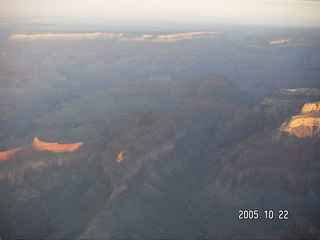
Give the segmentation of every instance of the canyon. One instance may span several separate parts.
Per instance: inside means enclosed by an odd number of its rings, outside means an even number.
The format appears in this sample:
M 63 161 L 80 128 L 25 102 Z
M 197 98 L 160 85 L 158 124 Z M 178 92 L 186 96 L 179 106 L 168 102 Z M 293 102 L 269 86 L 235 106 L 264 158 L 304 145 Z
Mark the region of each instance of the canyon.
M 319 41 L 312 33 L 283 32 L 279 30 L 264 35 L 256 29 L 227 29 L 210 31 L 170 32 L 21 32 L 8 35 L 0 49 L 0 214 L 0 237 L 4 239 L 215 239 L 316 239 L 320 237 L 320 164 L 320 126 Z M 288 210 L 289 220 L 271 219 L 239 220 L 239 211 L 241 210 L 259 210 L 262 217 L 265 210 Z

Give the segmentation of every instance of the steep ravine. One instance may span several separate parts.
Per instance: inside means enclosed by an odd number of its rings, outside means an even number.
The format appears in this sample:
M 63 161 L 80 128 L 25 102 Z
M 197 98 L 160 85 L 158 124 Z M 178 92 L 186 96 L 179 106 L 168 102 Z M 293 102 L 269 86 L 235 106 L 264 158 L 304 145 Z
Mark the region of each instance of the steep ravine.
M 107 201 L 103 209 L 87 227 L 87 230 L 79 237 L 84 238 L 96 238 L 100 236 L 104 236 L 108 233 L 110 237 L 117 239 L 122 238 L 142 238 L 146 239 L 165 238 L 205 238 L 209 236 L 203 229 L 198 219 L 193 212 L 194 204 L 202 204 L 191 200 L 192 192 L 196 189 L 200 187 L 199 183 L 207 176 L 209 170 L 207 163 L 210 159 L 206 150 L 212 132 L 205 128 L 187 132 L 175 145 L 174 150 L 161 156 L 157 161 L 152 161 L 144 162 L 137 174 L 128 181 L 126 187 L 115 196 Z M 126 164 L 127 159 L 120 163 Z

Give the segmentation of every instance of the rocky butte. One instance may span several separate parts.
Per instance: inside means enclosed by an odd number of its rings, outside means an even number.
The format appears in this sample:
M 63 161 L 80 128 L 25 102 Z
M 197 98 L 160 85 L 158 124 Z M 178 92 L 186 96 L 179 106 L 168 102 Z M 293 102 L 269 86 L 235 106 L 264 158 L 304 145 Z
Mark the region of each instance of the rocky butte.
M 81 146 L 85 143 L 81 142 L 70 144 L 64 144 L 43 142 L 39 138 L 35 137 L 31 145 L 27 145 L 27 146 L 0 152 L 0 162 L 1 166 L 0 173 L 0 180 L 1 184 L 6 183 L 4 184 L 15 185 L 21 183 L 26 175 L 27 174 L 46 171 L 51 168 L 60 167 L 68 167 L 72 166 L 75 162 L 79 161 L 79 157 L 83 154 L 83 150 L 76 154 L 71 154 L 78 151 Z
M 38 137 L 35 137 L 32 144 L 32 147 L 38 151 L 49 151 L 57 153 L 62 152 L 73 152 L 78 150 L 83 144 L 83 142 L 68 144 L 50 143 L 41 141 Z
M 23 150 L 32 149 L 36 150 L 37 151 L 48 151 L 56 153 L 67 152 L 73 152 L 78 150 L 83 144 L 83 142 L 80 142 L 71 144 L 67 144 L 51 143 L 42 141 L 37 137 L 35 137 L 31 145 L 24 147 L 22 147 L 5 151 L 0 151 L 0 161 L 5 161 L 9 160 L 17 153 Z
M 294 136 L 301 138 L 306 137 L 315 137 L 319 136 L 320 130 L 320 102 L 313 102 L 311 103 L 306 103 L 299 114 L 292 116 L 290 120 L 282 125 L 281 130 L 282 131 Z

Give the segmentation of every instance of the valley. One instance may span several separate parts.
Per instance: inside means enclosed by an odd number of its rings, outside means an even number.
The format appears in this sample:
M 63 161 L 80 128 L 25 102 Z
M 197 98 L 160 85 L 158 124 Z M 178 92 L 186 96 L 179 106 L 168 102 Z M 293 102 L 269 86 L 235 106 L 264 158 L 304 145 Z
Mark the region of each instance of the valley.
M 22 32 L 10 34 L 0 45 L 0 203 L 0 237 L 4 239 L 28 239 L 35 238 L 58 239 L 274 239 L 319 238 L 320 200 L 320 107 L 320 38 L 310 30 L 274 29 L 267 32 L 257 28 L 229 28 L 184 32 L 62 32 L 58 33 Z M 289 220 L 238 220 L 239 209 L 280 210 L 289 210 Z

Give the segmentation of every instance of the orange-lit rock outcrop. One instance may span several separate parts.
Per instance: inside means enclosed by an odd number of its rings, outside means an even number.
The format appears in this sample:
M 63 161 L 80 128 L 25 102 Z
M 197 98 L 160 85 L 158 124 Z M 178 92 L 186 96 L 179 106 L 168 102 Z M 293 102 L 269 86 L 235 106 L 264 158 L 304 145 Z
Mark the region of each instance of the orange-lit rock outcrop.
M 124 152 L 120 152 L 117 156 L 117 160 L 116 158 L 115 162 L 120 163 L 124 160 L 123 153 Z
M 0 161 L 6 161 L 8 160 L 18 152 L 24 149 L 25 148 L 15 148 L 17 149 L 13 149 L 5 151 L 1 151 L 0 154 Z
M 53 143 L 45 142 L 41 141 L 38 137 L 35 137 L 31 145 L 23 147 L 12 149 L 5 151 L 0 151 L 0 161 L 6 161 L 13 157 L 16 153 L 20 152 L 20 151 L 29 149 L 30 147 L 35 150 L 38 151 L 50 151 L 55 153 L 70 152 L 75 152 L 85 143 L 81 142 L 69 144 L 65 144 Z
M 313 102 L 311 103 L 306 103 L 299 114 L 292 116 L 292 118 L 281 127 L 281 130 L 295 136 L 300 138 L 305 137 L 309 137 L 318 136 L 320 131 L 320 119 L 319 115 L 320 111 L 320 102 Z
M 32 147 L 38 151 L 50 151 L 58 153 L 59 152 L 73 152 L 78 150 L 83 144 L 83 142 L 80 142 L 71 144 L 67 144 L 51 143 L 41 141 L 38 137 L 34 138 L 32 145 Z
M 86 159 L 86 155 L 88 152 L 96 150 L 95 146 L 86 148 L 79 148 L 85 144 L 81 142 L 70 144 L 64 144 L 43 142 L 39 138 L 35 137 L 32 144 L 22 147 L 0 152 L 0 183 L 5 183 L 11 185 L 19 184 L 23 181 L 25 174 L 29 173 L 31 174 L 49 171 L 50 169 L 61 168 L 68 168 L 78 162 Z

